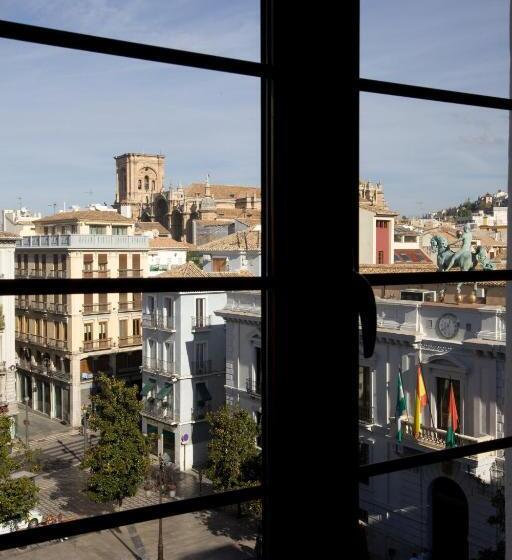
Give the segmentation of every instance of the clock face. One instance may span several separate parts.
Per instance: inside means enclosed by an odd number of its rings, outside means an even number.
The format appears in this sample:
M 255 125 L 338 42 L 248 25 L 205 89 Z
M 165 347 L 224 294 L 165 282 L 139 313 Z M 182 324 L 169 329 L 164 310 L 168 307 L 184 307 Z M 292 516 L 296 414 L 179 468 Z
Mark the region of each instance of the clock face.
M 459 329 L 458 321 L 455 315 L 451 314 L 443 314 L 439 319 L 437 325 L 437 329 L 439 334 L 446 339 L 450 339 L 456 336 Z

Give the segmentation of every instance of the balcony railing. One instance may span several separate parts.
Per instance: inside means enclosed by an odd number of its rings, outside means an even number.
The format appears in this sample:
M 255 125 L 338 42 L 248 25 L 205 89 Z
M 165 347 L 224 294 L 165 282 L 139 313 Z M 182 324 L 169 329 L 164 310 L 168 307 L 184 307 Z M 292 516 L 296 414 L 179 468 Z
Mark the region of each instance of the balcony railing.
M 374 423 L 374 407 L 371 406 L 365 403 L 359 403 L 359 414 L 358 418 L 360 422 L 370 424 Z
M 141 309 L 141 302 L 137 301 L 133 300 L 135 301 L 125 301 L 121 302 L 121 300 L 118 304 L 118 311 L 121 312 L 136 311 L 140 311 Z
M 173 331 L 175 330 L 175 322 L 173 316 L 163 315 L 156 313 L 143 313 L 143 327 L 149 328 L 166 330 Z
M 41 235 L 25 236 L 16 241 L 16 247 L 63 247 L 80 249 L 99 250 L 119 249 L 123 250 L 132 249 L 138 249 L 143 250 L 149 248 L 149 239 L 144 236 L 116 235 L 97 234 L 65 234 L 61 235 Z
M 158 399 L 154 399 L 150 400 L 145 400 L 142 414 L 171 424 L 178 424 L 180 420 L 179 419 L 179 414 L 174 410 L 172 406 L 168 406 L 164 404 Z
M 29 334 L 28 336 L 29 342 L 38 345 L 47 347 L 47 342 L 48 340 L 46 336 L 39 335 L 35 334 Z
M 98 279 L 105 278 L 109 278 L 110 276 L 110 270 L 108 269 L 104 269 L 92 270 L 84 269 L 83 272 L 83 278 L 94 278 Z
M 29 334 L 24 332 L 19 331 L 15 331 L 15 336 L 16 340 L 24 342 L 28 342 L 29 338 Z
M 175 362 L 171 362 L 166 360 L 158 360 L 155 358 L 145 357 L 143 366 L 146 371 L 150 372 L 157 373 L 164 376 L 177 376 L 175 366 Z
M 118 273 L 120 278 L 127 277 L 131 277 L 133 278 L 142 276 L 142 270 L 144 269 L 118 269 Z
M 191 321 L 192 319 L 192 327 L 191 325 L 192 330 L 199 330 L 206 329 L 210 328 L 211 324 L 211 315 L 207 315 L 209 316 L 192 316 Z
M 32 300 L 29 305 L 30 309 L 34 311 L 41 312 L 47 312 L 48 302 L 36 300 Z
M 48 345 L 50 348 L 54 348 L 60 350 L 68 350 L 68 342 L 67 340 L 63 340 L 51 338 L 48 338 L 47 341 Z
M 48 270 L 47 277 L 50 278 L 66 278 L 67 276 L 67 270 L 65 269 L 53 269 L 49 271 Z
M 48 302 L 47 307 L 48 305 L 48 310 L 50 313 L 67 315 L 68 313 L 68 307 L 67 303 Z
M 15 298 L 15 305 L 16 309 L 24 310 L 28 310 L 30 306 L 30 301 L 27 299 Z
M 246 389 L 247 393 L 254 395 L 261 395 L 261 381 L 252 378 L 248 378 L 246 381 Z
M 202 361 L 191 361 L 190 364 L 191 373 L 194 374 L 206 374 L 211 372 L 212 371 L 212 367 L 211 360 L 206 360 Z
M 46 366 L 42 364 L 25 360 L 21 360 L 18 364 L 18 368 L 35 373 L 62 380 L 67 381 L 71 380 L 70 373 L 63 370 L 59 370 L 54 367 L 50 366 Z
M 191 420 L 195 421 L 200 420 L 204 420 L 206 417 L 207 413 L 211 412 L 211 405 L 207 404 L 201 407 L 196 407 L 191 409 Z
M 111 309 L 111 303 L 96 303 L 94 304 L 82 304 L 82 311 L 83 315 L 102 314 L 106 313 L 110 313 Z
M 100 350 L 110 349 L 112 346 L 112 338 L 102 338 L 102 339 L 83 341 L 82 352 L 88 352 Z
M 135 335 L 131 336 L 119 337 L 119 347 L 124 347 L 141 345 L 141 335 Z
M 433 427 L 420 426 L 420 432 L 417 438 L 414 437 L 414 422 L 402 419 L 402 423 L 404 435 L 407 439 L 416 441 L 419 444 L 432 449 L 440 449 L 445 447 L 446 435 L 446 430 Z M 456 445 L 459 446 L 467 445 L 486 441 L 493 438 L 489 436 L 475 437 L 457 433 L 455 435 Z M 474 459 L 480 458 L 487 454 L 484 453 L 477 456 L 469 456 Z M 490 454 L 495 455 L 494 451 Z

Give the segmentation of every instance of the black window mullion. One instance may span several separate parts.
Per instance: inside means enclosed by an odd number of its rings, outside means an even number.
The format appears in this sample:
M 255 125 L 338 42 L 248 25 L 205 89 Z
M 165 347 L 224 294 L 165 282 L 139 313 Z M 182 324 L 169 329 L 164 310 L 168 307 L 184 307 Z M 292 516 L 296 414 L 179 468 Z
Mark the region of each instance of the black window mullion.
M 127 57 L 133 59 L 152 61 L 201 69 L 219 71 L 241 75 L 259 77 L 269 75 L 270 71 L 269 67 L 260 63 L 163 47 L 155 46 L 108 38 L 19 23 L 0 19 L 0 37 L 21 41 L 96 53 Z

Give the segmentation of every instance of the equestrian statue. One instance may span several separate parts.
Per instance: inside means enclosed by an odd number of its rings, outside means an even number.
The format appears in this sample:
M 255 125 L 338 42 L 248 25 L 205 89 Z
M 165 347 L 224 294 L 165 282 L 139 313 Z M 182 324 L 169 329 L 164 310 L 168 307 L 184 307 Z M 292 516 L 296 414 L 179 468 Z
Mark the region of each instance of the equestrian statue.
M 471 245 L 472 235 L 469 224 L 465 224 L 459 239 L 450 245 L 445 237 L 438 235 L 433 236 L 431 240 L 431 247 L 433 252 L 437 254 L 437 265 L 439 271 L 449 271 L 453 266 L 457 266 L 463 271 L 475 270 L 479 262 L 484 270 L 495 270 L 496 266 L 488 257 L 485 247 L 478 246 L 473 253 Z M 451 246 L 461 244 L 461 247 L 455 253 L 451 248 Z

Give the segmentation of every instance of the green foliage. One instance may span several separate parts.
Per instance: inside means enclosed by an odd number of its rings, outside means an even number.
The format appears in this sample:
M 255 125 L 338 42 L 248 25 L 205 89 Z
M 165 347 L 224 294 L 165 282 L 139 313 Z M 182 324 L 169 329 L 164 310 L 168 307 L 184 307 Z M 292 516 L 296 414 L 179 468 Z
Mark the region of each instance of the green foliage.
M 224 406 L 216 411 L 207 414 L 207 419 L 210 425 L 210 430 L 212 438 L 209 443 L 209 464 L 205 475 L 211 480 L 215 490 L 223 491 L 244 486 L 246 482 L 247 465 L 251 463 L 258 451 L 255 445 L 255 440 L 258 434 L 258 427 L 247 411 L 237 407 Z
M 198 266 L 201 270 L 203 268 L 202 259 L 202 254 L 197 252 L 192 251 L 188 251 L 187 254 L 187 262 L 192 262 Z
M 121 504 L 123 499 L 135 495 L 139 487 L 143 483 L 150 464 L 149 456 L 150 444 L 139 428 L 139 421 L 142 405 L 137 399 L 137 387 L 126 387 L 124 381 L 101 374 L 98 380 L 100 391 L 92 397 L 92 409 L 89 420 L 90 428 L 100 433 L 98 443 L 88 449 L 81 467 L 90 471 L 87 486 L 87 494 L 90 499 L 99 503 L 117 502 Z
M 12 458 L 10 454 L 11 448 L 10 419 L 4 414 L 0 414 L 0 524 L 1 524 L 13 519 L 27 519 L 29 512 L 37 503 L 37 494 L 39 490 L 33 481 L 25 477 L 11 480 L 10 476 L 15 470 L 19 468 L 19 463 Z

